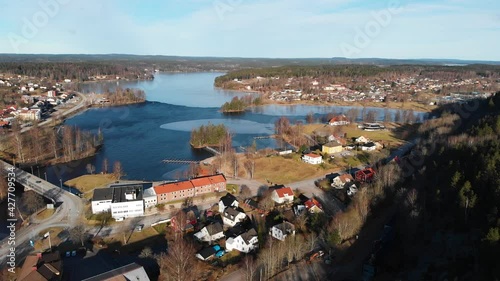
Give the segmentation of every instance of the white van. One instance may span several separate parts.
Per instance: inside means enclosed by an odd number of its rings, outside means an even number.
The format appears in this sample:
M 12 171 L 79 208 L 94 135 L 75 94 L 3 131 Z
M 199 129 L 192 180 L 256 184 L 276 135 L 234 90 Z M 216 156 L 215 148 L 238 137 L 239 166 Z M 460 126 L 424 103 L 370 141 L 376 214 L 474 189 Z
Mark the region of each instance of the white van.
M 115 221 L 117 222 L 124 221 L 124 217 L 119 217 L 121 218 L 116 218 Z

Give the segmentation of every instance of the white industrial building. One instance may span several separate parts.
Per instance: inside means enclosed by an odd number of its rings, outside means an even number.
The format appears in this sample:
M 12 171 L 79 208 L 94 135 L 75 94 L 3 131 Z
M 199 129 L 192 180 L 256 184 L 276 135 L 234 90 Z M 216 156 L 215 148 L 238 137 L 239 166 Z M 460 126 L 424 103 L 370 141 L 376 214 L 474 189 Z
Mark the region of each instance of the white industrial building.
M 117 219 L 122 218 L 135 217 L 144 215 L 143 186 L 143 184 L 126 184 L 122 185 L 111 185 L 110 187 L 101 189 L 95 189 L 92 201 L 92 210 L 93 214 L 110 211 L 113 218 Z

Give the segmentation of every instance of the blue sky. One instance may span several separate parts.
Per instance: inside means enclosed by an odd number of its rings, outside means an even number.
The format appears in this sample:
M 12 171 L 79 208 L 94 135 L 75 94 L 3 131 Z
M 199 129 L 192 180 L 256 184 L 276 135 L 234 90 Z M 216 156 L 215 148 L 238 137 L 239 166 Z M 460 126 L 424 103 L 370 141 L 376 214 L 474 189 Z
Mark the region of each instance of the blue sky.
M 0 0 L 3 12 L 0 21 L 0 53 L 84 53 L 93 54 L 116 53 L 162 55 L 244 57 L 337 57 L 430 58 L 445 58 L 491 60 L 500 60 L 500 1 L 492 0 L 380 0 L 184 0 L 142 1 L 60 0 L 12 1 Z

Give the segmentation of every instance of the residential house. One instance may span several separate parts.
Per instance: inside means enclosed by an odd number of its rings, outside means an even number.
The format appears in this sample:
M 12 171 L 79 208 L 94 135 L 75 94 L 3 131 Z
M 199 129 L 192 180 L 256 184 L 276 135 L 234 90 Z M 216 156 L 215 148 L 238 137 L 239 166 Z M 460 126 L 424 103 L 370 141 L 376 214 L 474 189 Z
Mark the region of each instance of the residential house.
M 22 267 L 19 273 L 17 280 L 22 281 L 51 281 L 62 280 L 63 270 L 63 263 L 60 256 L 60 254 L 57 250 L 56 252 L 46 253 L 39 253 L 31 254 L 26 257 Z
M 338 115 L 329 120 L 329 125 L 332 126 L 339 126 L 346 125 L 350 124 L 350 122 L 348 118 L 344 115 Z
M 114 269 L 92 277 L 82 280 L 85 281 L 117 281 L 121 280 L 126 281 L 124 280 L 145 281 L 150 281 L 150 280 L 143 266 L 136 263 L 132 263 L 127 265 Z
M 322 206 L 316 199 L 312 198 L 308 200 L 304 203 L 304 204 L 307 210 L 311 213 L 319 213 L 323 212 Z
M 279 204 L 289 203 L 293 202 L 294 198 L 294 194 L 293 190 L 289 187 L 282 187 L 284 188 L 275 189 L 272 191 L 271 196 L 272 200 Z
M 191 182 L 195 188 L 195 194 L 197 195 L 214 192 L 221 192 L 226 190 L 226 179 L 224 175 L 222 174 L 218 174 L 216 175 L 204 176 L 191 179 Z
M 340 176 L 340 174 L 338 173 L 332 173 L 325 175 L 325 178 L 329 180 L 330 183 L 332 183 L 334 179 Z
M 210 246 L 205 248 L 204 248 L 197 252 L 196 257 L 201 260 L 204 261 L 205 261 L 209 260 L 213 258 L 217 252 L 212 246 Z
M 224 225 L 227 225 L 232 227 L 238 223 L 244 221 L 247 217 L 245 213 L 243 211 L 233 207 L 227 207 L 224 211 L 222 217 Z
M 376 144 L 373 142 L 367 142 L 369 143 L 365 143 L 360 146 L 362 151 L 375 151 L 377 148 Z
M 332 154 L 339 153 L 343 151 L 343 148 L 341 144 L 336 141 L 332 141 L 327 143 L 322 146 L 322 151 L 323 153 Z
M 363 136 L 361 136 L 355 139 L 356 144 L 357 143 L 362 143 L 360 144 L 366 143 L 371 141 Z
M 222 257 L 225 253 L 224 249 L 219 246 L 221 245 L 215 245 L 208 247 L 204 248 L 197 253 L 196 256 L 199 259 L 205 261 L 210 259 L 214 257 Z
M 355 174 L 355 179 L 360 182 L 371 182 L 373 179 L 375 175 L 375 170 L 371 168 L 366 168 L 366 169 L 358 171 Z
M 220 198 L 219 203 L 219 213 L 221 213 L 222 214 L 227 207 L 239 207 L 239 203 L 235 196 L 229 193 L 226 194 L 226 195 Z
M 343 189 L 347 183 L 354 182 L 354 178 L 349 174 L 342 174 L 344 175 L 340 175 L 334 178 L 333 179 L 331 186 L 337 189 Z
M 211 243 L 212 241 L 216 241 L 224 237 L 223 228 L 221 224 L 217 222 L 212 224 L 211 224 L 204 227 L 198 232 L 193 235 L 199 240 L 203 242 L 207 242 Z
M 312 164 L 314 165 L 323 163 L 323 160 L 321 155 L 313 154 L 314 153 L 311 153 L 303 155 L 302 160 L 307 163 Z
M 280 149 L 276 149 L 276 150 L 279 156 L 280 155 L 285 155 L 293 153 L 293 150 L 289 148 L 278 148 Z
M 237 250 L 238 251 L 245 253 L 249 253 L 249 252 L 258 248 L 258 236 L 256 231 L 253 228 L 234 238 L 232 237 L 227 239 L 226 242 L 226 247 L 227 251 Z
M 295 226 L 289 222 L 285 221 L 281 223 L 273 226 L 270 230 L 269 234 L 273 237 L 279 240 L 284 241 L 288 235 L 295 235 Z

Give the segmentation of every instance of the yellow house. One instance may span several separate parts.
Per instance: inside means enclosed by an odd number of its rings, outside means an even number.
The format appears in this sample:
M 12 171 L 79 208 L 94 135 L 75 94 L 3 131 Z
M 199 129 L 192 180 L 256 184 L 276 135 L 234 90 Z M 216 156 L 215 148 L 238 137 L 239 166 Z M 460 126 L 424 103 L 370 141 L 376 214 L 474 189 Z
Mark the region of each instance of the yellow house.
M 322 146 L 322 153 L 332 154 L 342 152 L 343 150 L 343 148 L 341 144 L 335 141 L 334 141 L 327 143 Z

